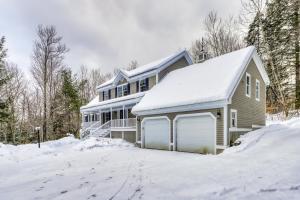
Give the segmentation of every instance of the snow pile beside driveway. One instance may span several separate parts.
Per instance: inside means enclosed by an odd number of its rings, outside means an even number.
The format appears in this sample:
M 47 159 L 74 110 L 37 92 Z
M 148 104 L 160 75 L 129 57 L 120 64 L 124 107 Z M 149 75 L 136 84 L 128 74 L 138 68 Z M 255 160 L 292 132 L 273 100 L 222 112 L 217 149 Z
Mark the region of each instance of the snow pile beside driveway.
M 148 200 L 159 199 L 183 200 L 198 199 L 212 200 L 253 199 L 283 199 L 296 200 L 300 199 L 300 119 L 293 119 L 285 122 L 281 122 L 247 134 L 241 138 L 242 145 L 226 149 L 224 153 L 217 155 L 205 155 L 144 149 L 137 148 L 119 139 L 100 139 L 92 138 L 82 141 L 69 137 L 56 141 L 42 143 L 40 150 L 36 144 L 15 146 L 0 144 L 0 199 L 23 200 L 58 200 L 62 199 L 67 200 L 98 199 L 103 200 L 144 199 Z
M 84 140 L 73 147 L 73 149 L 82 151 L 87 149 L 91 149 L 99 147 L 114 147 L 118 148 L 127 147 L 133 147 L 133 144 L 129 143 L 126 142 L 121 139 L 120 139 L 99 138 L 91 137 L 85 140 Z

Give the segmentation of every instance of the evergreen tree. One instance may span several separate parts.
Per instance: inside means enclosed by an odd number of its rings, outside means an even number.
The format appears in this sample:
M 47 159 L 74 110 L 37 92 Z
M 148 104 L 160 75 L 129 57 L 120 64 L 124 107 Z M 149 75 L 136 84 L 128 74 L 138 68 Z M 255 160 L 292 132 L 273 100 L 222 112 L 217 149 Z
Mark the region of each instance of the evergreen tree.
M 7 75 L 4 63 L 4 58 L 5 60 L 7 50 L 4 48 L 5 38 L 6 37 L 1 37 L 0 42 L 0 92 L 1 90 L 1 89 L 4 85 L 9 79 Z M 7 103 L 5 99 L 4 100 L 2 94 L 0 97 L 0 123 L 7 121 L 8 114 L 7 109 Z
M 263 54 L 263 32 L 262 27 L 263 15 L 259 10 L 256 14 L 255 19 L 254 17 L 253 22 L 249 25 L 248 34 L 246 38 L 246 41 L 247 45 L 253 45 L 255 46 L 258 53 L 261 57 Z
M 71 69 L 64 69 L 61 73 L 61 82 L 62 80 L 61 90 L 57 93 L 55 97 L 55 101 L 56 107 L 60 108 L 60 112 L 56 112 L 54 127 L 56 134 L 56 138 L 65 136 L 66 133 L 71 133 L 78 134 L 79 132 L 81 119 L 80 116 L 80 112 L 81 100 L 79 96 L 79 86 L 76 80 L 72 75 Z
M 300 1 L 298 0 L 293 0 L 292 3 L 291 9 L 293 14 L 292 13 L 293 25 L 293 32 L 292 36 L 294 37 L 294 46 L 295 66 L 295 74 L 296 82 L 295 80 L 296 86 L 296 100 L 295 107 L 298 109 L 300 109 L 300 43 L 300 18 Z

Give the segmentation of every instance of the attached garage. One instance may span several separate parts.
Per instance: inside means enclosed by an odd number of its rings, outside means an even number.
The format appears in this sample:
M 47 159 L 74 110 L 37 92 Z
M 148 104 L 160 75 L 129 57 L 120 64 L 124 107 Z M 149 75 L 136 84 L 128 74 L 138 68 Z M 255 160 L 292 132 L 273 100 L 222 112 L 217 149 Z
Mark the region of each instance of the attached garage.
M 215 154 L 216 134 L 216 118 L 210 113 L 201 113 L 197 114 L 193 114 L 179 115 L 174 119 L 174 127 L 175 149 L 178 151 L 186 152 L 201 153 L 210 153 Z
M 144 118 L 142 122 L 142 147 L 146 148 L 155 149 L 169 150 L 170 140 L 170 120 L 166 117 L 152 117 L 148 118 Z

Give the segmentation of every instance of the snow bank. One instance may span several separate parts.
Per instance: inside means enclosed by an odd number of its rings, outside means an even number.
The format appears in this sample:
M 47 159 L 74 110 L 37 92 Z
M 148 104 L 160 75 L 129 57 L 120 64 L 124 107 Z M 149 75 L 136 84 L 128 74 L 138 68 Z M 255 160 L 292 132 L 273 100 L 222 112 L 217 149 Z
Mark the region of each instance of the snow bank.
M 91 149 L 99 147 L 132 147 L 133 145 L 133 144 L 123 141 L 125 140 L 119 139 L 101 138 L 100 138 L 91 137 L 87 139 L 82 141 L 73 147 L 74 150 L 78 150 L 82 151 L 84 150 Z
M 230 154 L 245 151 L 251 148 L 261 149 L 266 148 L 265 143 L 264 146 L 260 146 L 260 140 L 264 137 L 268 137 L 267 141 L 271 143 L 267 145 L 269 145 L 271 149 L 272 147 L 272 143 L 280 142 L 281 138 L 286 138 L 290 136 L 297 137 L 300 139 L 300 118 L 292 118 L 292 119 L 285 121 L 268 121 L 268 125 L 265 127 L 261 129 L 254 131 L 249 132 L 246 134 L 241 136 L 241 137 L 236 141 L 241 143 L 240 145 L 229 148 L 224 151 L 223 154 Z

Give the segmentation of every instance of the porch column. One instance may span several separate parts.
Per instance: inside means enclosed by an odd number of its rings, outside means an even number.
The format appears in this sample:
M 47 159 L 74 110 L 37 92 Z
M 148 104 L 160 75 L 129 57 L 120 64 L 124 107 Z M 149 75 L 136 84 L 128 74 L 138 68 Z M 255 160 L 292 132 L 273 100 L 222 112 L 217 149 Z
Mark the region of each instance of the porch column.
M 111 112 L 110 118 L 111 122 L 110 122 L 112 126 L 112 106 L 110 109 L 110 114 Z M 112 138 L 111 129 L 110 131 L 110 138 Z
M 102 117 L 101 108 L 99 111 L 99 115 L 100 127 L 102 124 Z
M 125 105 L 123 105 L 123 127 L 125 127 Z
M 125 105 L 123 105 L 123 127 L 125 127 Z M 124 139 L 124 131 L 122 131 L 122 139 Z

